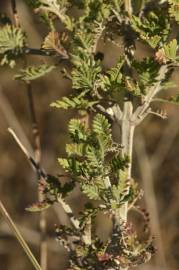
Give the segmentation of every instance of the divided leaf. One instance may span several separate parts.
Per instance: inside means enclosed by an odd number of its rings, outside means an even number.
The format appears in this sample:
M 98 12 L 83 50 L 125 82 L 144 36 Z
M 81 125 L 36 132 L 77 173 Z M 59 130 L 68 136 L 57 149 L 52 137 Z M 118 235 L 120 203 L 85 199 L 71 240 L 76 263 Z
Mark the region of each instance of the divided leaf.
M 11 25 L 6 25 L 0 28 L 0 54 L 3 54 L 9 51 L 13 51 L 16 55 L 17 54 L 21 53 L 25 45 L 25 35 L 21 28 L 16 27 Z
M 176 56 L 178 47 L 177 41 L 178 40 L 174 39 L 167 44 L 165 44 L 163 48 L 164 50 L 165 55 L 168 60 L 174 61 L 176 60 Z
M 51 104 L 52 107 L 64 109 L 74 109 L 87 110 L 88 108 L 92 108 L 94 105 L 98 103 L 98 101 L 88 101 L 90 100 L 83 98 L 80 94 L 80 96 L 73 97 L 73 96 L 66 97 L 62 97 L 62 99 L 56 101 Z
M 106 117 L 105 116 L 101 114 L 97 114 L 94 118 L 93 123 L 93 130 L 96 134 L 101 135 L 104 137 L 106 137 L 110 136 L 111 132 L 111 126 L 108 121 Z
M 99 191 L 97 186 L 93 185 L 83 184 L 82 186 L 82 190 L 85 195 L 90 199 L 95 200 L 99 200 L 100 198 L 100 196 Z
M 26 39 L 25 35 L 21 28 L 16 27 L 8 24 L 0 28 L 0 55 L 2 55 L 2 59 L 1 60 L 0 65 L 4 65 L 6 64 L 10 66 L 12 69 L 15 65 L 15 59 L 20 55 L 23 53 L 23 48 L 25 47 Z
M 87 130 L 86 130 L 84 125 L 83 125 L 79 119 L 71 119 L 69 123 L 69 132 L 71 137 L 74 141 L 75 142 L 79 143 L 80 142 L 86 141 L 87 139 Z
M 55 68 L 55 66 L 51 66 L 44 64 L 42 65 L 36 66 L 32 66 L 25 68 L 27 69 L 22 69 L 19 74 L 17 74 L 14 78 L 18 80 L 26 81 L 27 82 L 37 79 L 44 76 L 50 72 Z
M 139 34 L 140 38 L 149 44 L 152 48 L 156 48 L 160 43 L 164 43 L 166 40 L 169 34 L 170 30 L 170 24 L 167 17 L 163 14 L 162 13 L 156 14 L 154 12 L 150 12 L 147 17 L 143 17 L 143 20 L 142 18 L 132 15 L 131 25 L 135 31 Z

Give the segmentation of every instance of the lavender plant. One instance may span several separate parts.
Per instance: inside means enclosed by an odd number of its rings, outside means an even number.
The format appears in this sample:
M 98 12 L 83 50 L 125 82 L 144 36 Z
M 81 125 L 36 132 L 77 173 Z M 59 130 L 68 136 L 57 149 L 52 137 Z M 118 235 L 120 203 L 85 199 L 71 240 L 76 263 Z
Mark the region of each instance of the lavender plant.
M 141 191 L 133 177 L 131 171 L 133 162 L 132 155 L 134 133 L 137 126 L 151 113 L 164 119 L 167 115 L 160 110 L 155 111 L 155 102 L 178 102 L 178 96 L 167 99 L 160 98 L 161 91 L 171 86 L 170 80 L 174 69 L 179 63 L 179 59 L 177 55 L 178 45 L 178 32 L 173 33 L 173 28 L 177 29 L 179 20 L 179 0 L 152 1 L 148 0 L 77 0 L 27 0 L 26 2 L 32 7 L 39 18 L 47 27 L 47 33 L 40 48 L 29 48 L 27 41 L 27 33 L 21 28 L 16 15 L 14 24 L 3 16 L 0 31 L 0 43 L 1 65 L 9 65 L 12 69 L 18 60 L 31 54 L 40 55 L 54 59 L 54 66 L 46 64 L 30 66 L 19 71 L 15 78 L 28 84 L 32 81 L 68 63 L 70 68 L 62 71 L 66 79 L 71 81 L 72 89 L 72 94 L 54 102 L 50 106 L 63 110 L 74 109 L 77 113 L 77 118 L 71 119 L 68 125 L 71 143 L 66 144 L 66 156 L 58 159 L 60 165 L 68 179 L 68 183 L 62 184 L 60 177 L 47 174 L 32 158 L 28 156 L 39 175 L 39 187 L 44 199 L 28 208 L 29 211 L 43 211 L 56 202 L 60 203 L 70 220 L 72 226 L 60 226 L 56 231 L 60 244 L 64 246 L 69 253 L 69 265 L 68 270 L 130 269 L 148 261 L 155 250 L 150 234 L 150 229 L 145 229 L 144 234 L 146 240 L 140 241 L 132 224 L 128 219 L 129 211 L 136 210 L 143 215 L 145 224 L 146 217 L 138 202 L 142 195 Z M 101 241 L 95 233 L 95 219 L 98 212 L 102 212 L 112 220 L 112 231 L 106 242 Z M 88 201 L 84 206 L 84 210 L 76 218 L 71 208 L 65 200 L 77 185 L 81 191 L 87 197 Z M 106 55 L 98 49 L 99 42 L 107 42 L 121 49 L 115 65 L 107 70 L 102 62 Z M 136 44 L 144 43 L 151 55 L 140 60 L 136 57 Z M 120 127 L 120 135 L 115 140 L 112 129 L 115 123 Z

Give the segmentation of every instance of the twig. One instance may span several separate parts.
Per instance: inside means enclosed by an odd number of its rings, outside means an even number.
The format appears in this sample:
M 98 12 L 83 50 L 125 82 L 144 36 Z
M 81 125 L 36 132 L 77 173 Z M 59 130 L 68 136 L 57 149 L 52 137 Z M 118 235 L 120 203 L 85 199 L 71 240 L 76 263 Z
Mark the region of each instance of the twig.
M 10 128 L 8 128 L 8 130 L 13 137 L 16 142 L 20 148 L 23 152 L 30 163 L 32 167 L 40 176 L 40 177 L 46 181 L 48 178 L 48 176 L 44 170 L 45 169 L 42 169 L 30 155 L 25 147 L 17 136 L 15 132 Z M 58 198 L 58 202 L 62 205 L 63 209 L 68 216 L 73 226 L 77 229 L 78 229 L 77 222 L 79 225 L 79 221 L 74 217 L 73 212 L 71 208 L 62 198 Z M 74 222 L 75 219 L 76 225 Z
M 42 269 L 34 256 L 31 251 L 24 239 L 20 232 L 11 218 L 9 214 L 1 201 L 0 202 L 0 210 L 2 214 L 7 221 L 11 229 L 14 233 L 15 236 L 19 242 L 23 249 L 26 254 L 34 267 L 37 270 L 42 270 Z
M 61 53 L 57 54 L 57 52 L 55 50 L 51 49 L 47 49 L 35 48 L 25 47 L 22 49 L 22 53 L 26 55 L 44 56 L 48 57 L 53 56 L 59 56 L 60 54 L 60 58 L 61 60 L 65 60 L 69 59 L 69 56 Z M 12 50 L 8 50 L 9 53 L 13 53 L 13 51 Z
M 145 98 L 142 105 L 137 108 L 133 116 L 133 118 L 136 123 L 137 124 L 141 122 L 141 118 L 142 120 L 144 119 L 144 115 L 146 116 L 145 112 L 149 109 L 150 105 L 150 104 L 155 96 L 158 94 L 161 89 L 161 84 L 165 77 L 167 72 L 168 72 L 168 67 L 167 65 L 162 65 L 159 71 L 159 74 L 156 80 L 158 81 L 153 85 L 155 86 L 150 87 L 148 91 L 147 90 L 148 94 L 145 97 Z
M 74 228 L 78 230 L 79 228 L 79 220 L 74 217 L 73 212 L 70 206 L 60 197 L 59 196 L 58 201 L 61 205 L 70 219 L 71 222 L 74 227 Z
M 25 155 L 29 162 L 31 166 L 34 170 L 37 173 L 46 180 L 47 176 L 44 170 L 39 167 L 39 166 L 34 159 L 29 153 L 27 149 L 22 143 L 18 137 L 15 132 L 12 128 L 8 128 L 9 133 L 11 134 L 18 145 Z
M 11 7 L 13 15 L 14 21 L 16 27 L 19 27 L 20 25 L 19 19 L 17 11 L 16 0 L 11 0 Z
M 40 167 L 41 155 L 41 151 L 40 138 L 38 126 L 36 116 L 34 104 L 32 89 L 32 87 L 31 83 L 27 83 L 27 93 L 29 105 L 32 127 L 32 131 L 34 139 L 34 148 L 35 160 L 38 166 L 39 167 Z M 40 217 L 39 224 L 41 236 L 40 247 L 40 261 L 41 267 L 45 270 L 47 270 L 47 234 L 46 229 L 47 231 L 46 217 L 46 213 L 47 212 L 44 211 L 40 212 Z M 38 193 L 38 198 L 41 203 L 44 199 L 43 193 L 39 190 Z M 37 176 L 39 180 L 42 179 L 40 175 L 37 170 Z
M 152 114 L 158 117 L 163 119 L 167 119 L 167 115 L 166 112 L 156 112 L 151 110 L 149 113 L 150 114 Z
M 28 83 L 27 86 L 27 93 L 29 106 L 30 114 L 32 125 L 32 131 L 34 138 L 34 148 L 35 159 L 38 165 L 39 164 L 40 166 L 41 155 L 41 151 L 39 131 L 37 122 L 35 110 L 33 96 L 32 91 L 32 87 L 31 83 Z

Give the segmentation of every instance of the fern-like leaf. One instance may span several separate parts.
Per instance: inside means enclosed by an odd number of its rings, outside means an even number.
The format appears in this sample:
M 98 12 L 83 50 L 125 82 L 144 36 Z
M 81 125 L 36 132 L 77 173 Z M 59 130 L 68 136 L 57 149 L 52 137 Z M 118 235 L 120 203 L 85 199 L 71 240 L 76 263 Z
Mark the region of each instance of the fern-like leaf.
M 51 106 L 56 108 L 67 109 L 76 109 L 87 110 L 88 108 L 92 108 L 94 105 L 98 103 L 98 101 L 89 101 L 89 100 L 84 98 L 80 96 L 74 97 L 70 96 L 72 97 L 64 97 L 60 100 L 58 100 L 52 103 Z
M 172 41 L 167 44 L 165 44 L 163 48 L 164 50 L 165 55 L 168 60 L 172 60 L 172 61 L 176 60 L 176 56 L 178 47 L 177 41 L 178 40 L 174 39 Z
M 70 135 L 74 141 L 78 143 L 82 141 L 86 141 L 87 139 L 87 131 L 85 127 L 81 122 L 79 119 L 72 119 L 69 123 L 69 129 Z
M 21 28 L 18 28 L 14 26 L 10 25 L 3 26 L 5 27 L 0 28 L 0 54 L 3 54 L 9 51 L 14 51 L 15 54 L 21 53 L 25 45 L 25 37 L 24 33 Z
M 144 17 L 142 20 L 138 17 L 133 15 L 132 20 L 131 19 L 133 29 L 139 34 L 140 38 L 149 44 L 152 48 L 156 48 L 160 43 L 161 42 L 165 42 L 169 34 L 170 29 L 170 25 L 168 19 L 162 14 L 156 14 L 153 12 L 148 13 L 148 17 Z
M 37 66 L 31 66 L 25 69 L 22 69 L 21 72 L 14 77 L 16 80 L 20 80 L 28 82 L 39 78 L 43 76 L 44 76 L 50 72 L 55 68 L 54 66 L 50 66 L 45 64 Z
M 100 198 L 100 196 L 99 191 L 97 186 L 93 185 L 83 184 L 82 187 L 82 192 L 90 199 L 95 200 L 99 200 Z
M 106 117 L 105 116 L 101 114 L 97 114 L 94 119 L 93 122 L 93 130 L 96 134 L 101 135 L 105 137 L 110 136 L 111 132 L 111 127 Z

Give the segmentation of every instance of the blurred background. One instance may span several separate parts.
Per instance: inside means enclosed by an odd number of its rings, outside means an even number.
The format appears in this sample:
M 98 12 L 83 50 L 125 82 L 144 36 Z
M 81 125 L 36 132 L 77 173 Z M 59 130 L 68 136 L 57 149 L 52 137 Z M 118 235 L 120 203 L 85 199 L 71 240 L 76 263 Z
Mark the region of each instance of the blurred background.
M 164 121 L 153 116 L 147 118 L 136 130 L 134 146 L 134 156 L 133 175 L 145 192 L 145 196 L 142 203 L 148 210 L 150 214 L 150 223 L 158 252 L 149 263 L 137 268 L 141 270 L 179 270 L 179 107 L 167 104 L 162 106 L 168 113 L 168 118 Z M 25 65 L 21 59 L 16 68 L 12 70 L 6 67 L 0 67 L 0 197 L 15 222 L 38 259 L 39 257 L 40 234 L 39 229 L 39 214 L 25 211 L 26 207 L 37 201 L 37 179 L 27 160 L 7 130 L 8 126 L 14 128 L 29 152 L 31 153 L 33 148 L 33 138 L 26 86 L 22 83 L 15 81 L 13 77 L 19 68 Z M 57 158 L 65 154 L 65 144 L 68 140 L 67 133 L 67 127 L 68 119 L 73 116 L 75 112 L 67 112 L 50 108 L 49 104 L 64 95 L 70 92 L 71 86 L 69 82 L 63 78 L 59 68 L 42 79 L 39 79 L 32 83 L 35 106 L 40 133 L 42 154 L 42 164 L 48 173 L 57 174 L 61 173 Z M 0 270 L 28 270 L 33 269 L 19 244 L 14 237 L 8 225 L 0 214 Z M 55 239 L 55 224 L 66 224 L 68 219 L 58 204 L 46 211 L 47 227 L 48 263 L 48 270 L 63 270 L 66 266 L 67 254 Z M 32 13 L 23 1 L 18 0 L 17 4 L 21 25 L 28 34 L 29 47 L 40 47 L 43 39 L 47 33 L 47 30 Z M 101 42 L 98 49 L 106 54 L 103 63 L 106 68 L 115 64 L 121 49 L 111 44 Z M 103 216 L 98 216 L 95 228 L 103 239 L 109 231 L 110 225 L 108 219 Z M 77 214 L 82 206 L 83 199 L 76 189 L 67 200 Z M 51 61 L 47 57 L 31 56 L 26 60 L 28 64 L 42 64 Z M 7 15 L 12 16 L 9 1 L 0 0 L 0 12 L 6 12 Z M 137 44 L 137 57 L 140 58 L 151 53 L 142 45 Z M 178 69 L 173 74 L 173 80 L 179 86 Z M 171 92 L 176 93 L 178 87 Z M 114 133 L 118 131 L 114 128 Z

